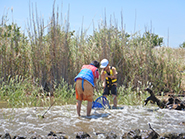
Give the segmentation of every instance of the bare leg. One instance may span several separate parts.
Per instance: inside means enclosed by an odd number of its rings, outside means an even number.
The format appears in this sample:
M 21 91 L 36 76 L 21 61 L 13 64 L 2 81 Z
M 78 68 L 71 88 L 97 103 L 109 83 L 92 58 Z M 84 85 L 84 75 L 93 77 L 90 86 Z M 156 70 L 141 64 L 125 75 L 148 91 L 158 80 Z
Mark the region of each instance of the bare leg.
M 117 107 L 117 96 L 116 95 L 112 95 L 113 99 L 114 107 Z
M 80 116 L 81 106 L 82 101 L 78 100 L 76 104 L 77 108 L 77 112 L 78 116 Z
M 87 116 L 90 116 L 91 111 L 92 107 L 92 102 L 89 102 L 88 100 L 87 109 Z

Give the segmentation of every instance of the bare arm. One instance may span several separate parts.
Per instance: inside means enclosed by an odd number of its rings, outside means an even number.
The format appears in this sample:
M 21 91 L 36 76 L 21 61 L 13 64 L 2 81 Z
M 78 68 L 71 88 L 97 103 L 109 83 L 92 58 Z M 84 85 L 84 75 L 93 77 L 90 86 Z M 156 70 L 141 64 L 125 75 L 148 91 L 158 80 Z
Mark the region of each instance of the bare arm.
M 94 78 L 94 87 L 98 86 L 96 85 L 97 79 L 98 78 Z
M 98 69 L 95 73 L 94 84 L 94 88 L 98 89 L 97 88 L 97 81 L 99 78 L 99 74 Z
M 104 81 L 105 79 L 105 74 L 103 69 L 101 72 L 101 76 L 100 74 L 101 78 L 101 80 Z
M 102 70 L 101 73 L 101 79 L 103 82 L 103 84 L 102 84 L 105 89 L 106 83 L 106 79 L 105 81 L 107 74 L 104 73 L 104 70 Z

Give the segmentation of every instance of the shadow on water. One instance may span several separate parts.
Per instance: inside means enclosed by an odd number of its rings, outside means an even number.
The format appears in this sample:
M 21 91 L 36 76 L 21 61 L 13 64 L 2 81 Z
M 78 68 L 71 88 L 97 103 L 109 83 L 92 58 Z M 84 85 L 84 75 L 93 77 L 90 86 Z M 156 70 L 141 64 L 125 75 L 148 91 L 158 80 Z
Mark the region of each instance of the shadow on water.
M 109 113 L 95 113 L 89 116 L 81 116 L 82 118 L 91 119 L 105 118 L 109 116 L 111 114 Z
M 97 110 L 99 109 L 92 109 L 95 110 L 93 114 L 89 116 L 80 116 L 83 118 L 90 119 L 94 119 L 105 118 L 109 116 L 111 114 L 109 113 L 97 113 Z M 123 107 L 119 107 L 119 106 L 116 108 L 112 108 L 112 107 L 108 110 L 120 110 L 125 108 Z M 100 108 L 99 110 L 101 110 Z
M 148 108 L 147 111 L 150 112 L 154 112 L 159 110 L 159 108 L 151 109 L 153 108 Z

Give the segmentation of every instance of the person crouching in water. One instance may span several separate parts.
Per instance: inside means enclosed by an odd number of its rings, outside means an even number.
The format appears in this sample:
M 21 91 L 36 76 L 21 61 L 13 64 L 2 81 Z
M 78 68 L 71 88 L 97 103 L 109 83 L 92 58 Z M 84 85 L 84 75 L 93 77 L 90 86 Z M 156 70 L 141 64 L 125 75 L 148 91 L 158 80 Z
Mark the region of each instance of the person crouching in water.
M 101 72 L 101 80 L 103 81 L 103 85 L 104 89 L 103 96 L 107 97 L 107 95 L 110 95 L 110 90 L 113 98 L 113 102 L 114 104 L 112 108 L 117 108 L 117 74 L 118 74 L 115 67 L 111 66 L 109 66 L 109 61 L 106 59 L 104 59 L 100 62 L 101 64 L 100 68 L 103 68 Z
M 99 66 L 99 62 L 95 60 L 96 61 L 94 61 L 88 65 L 83 65 L 80 71 L 76 77 L 75 76 L 76 87 L 75 85 L 76 96 L 77 104 L 76 102 L 77 109 L 77 113 L 79 117 L 80 115 L 82 100 L 86 100 L 88 101 L 87 106 L 87 116 L 90 116 L 91 111 L 92 107 L 93 97 L 93 89 L 95 88 L 97 79 L 99 79 L 99 72 L 98 70 Z

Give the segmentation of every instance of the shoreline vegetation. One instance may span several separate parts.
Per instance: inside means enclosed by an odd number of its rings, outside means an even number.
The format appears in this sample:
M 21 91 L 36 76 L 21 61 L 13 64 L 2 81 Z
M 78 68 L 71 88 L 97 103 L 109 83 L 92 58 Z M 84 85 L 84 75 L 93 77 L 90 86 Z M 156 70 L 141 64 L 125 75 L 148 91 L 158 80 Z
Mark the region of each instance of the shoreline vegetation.
M 100 61 L 104 58 L 109 59 L 111 65 L 115 66 L 118 72 L 118 104 L 131 105 L 139 105 L 144 103 L 143 100 L 147 98 L 147 94 L 143 89 L 147 87 L 151 87 L 154 91 L 159 93 L 155 95 L 165 95 L 166 92 L 172 92 L 176 94 L 182 93 L 185 89 L 185 73 L 182 72 L 185 70 L 185 50 L 182 48 L 178 48 L 162 47 L 163 39 L 157 35 L 146 29 L 145 33 L 141 35 L 138 31 L 133 34 L 128 34 L 123 27 L 123 17 L 121 14 L 121 27 L 118 27 L 116 22 L 110 18 L 110 23 L 108 24 L 106 19 L 99 24 L 98 28 L 93 27 L 93 34 L 88 36 L 82 26 L 81 32 L 75 30 L 71 31 L 70 28 L 69 15 L 67 15 L 66 19 L 60 19 L 62 16 L 59 11 L 55 9 L 55 5 L 53 5 L 53 9 L 52 16 L 48 25 L 44 25 L 44 19 L 38 17 L 37 11 L 30 7 L 29 8 L 30 13 L 26 30 L 22 31 L 20 27 L 15 23 L 8 24 L 8 14 L 1 17 L 0 24 L 0 100 L 8 102 L 8 107 L 21 107 L 44 106 L 49 106 L 53 101 L 60 102 L 60 104 L 75 104 L 76 100 L 75 99 L 74 79 L 83 64 L 88 64 L 94 60 Z M 98 82 L 98 88 L 95 92 L 95 98 L 102 95 L 102 84 L 100 80 Z

